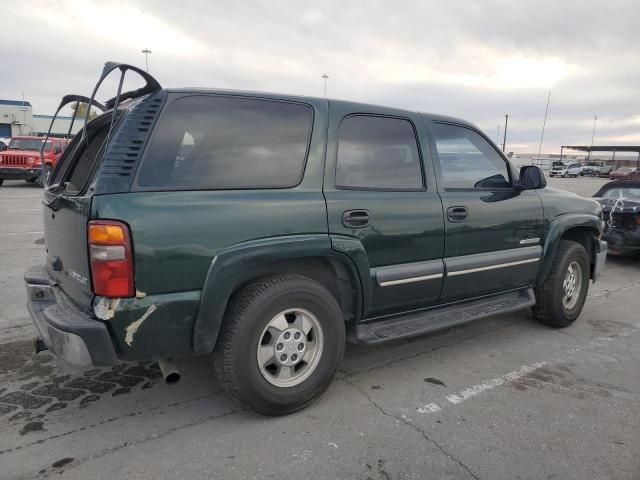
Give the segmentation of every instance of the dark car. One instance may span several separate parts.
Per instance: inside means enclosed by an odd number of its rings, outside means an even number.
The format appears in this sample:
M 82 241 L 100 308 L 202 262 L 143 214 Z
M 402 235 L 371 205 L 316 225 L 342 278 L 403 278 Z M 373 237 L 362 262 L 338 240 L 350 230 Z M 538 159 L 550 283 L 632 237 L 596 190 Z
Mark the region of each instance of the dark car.
M 108 63 L 99 82 L 114 70 L 138 73 L 147 85 L 133 92 L 120 92 L 104 105 L 107 111 L 87 124 L 68 147 L 49 180 L 43 199 L 47 264 L 25 273 L 30 312 L 41 338 L 37 345 L 79 365 L 107 365 L 122 361 L 158 360 L 165 377 L 176 380 L 171 359 L 212 354 L 219 381 L 234 398 L 258 412 L 277 416 L 302 409 L 327 389 L 341 361 L 346 341 L 370 345 L 424 334 L 496 314 L 532 308 L 537 320 L 554 327 L 567 327 L 581 314 L 590 281 L 597 279 L 606 259 L 606 243 L 599 240 L 603 221 L 599 203 L 548 187 L 541 169 L 527 165 L 518 172 L 484 133 L 465 120 L 413 111 L 320 98 L 229 90 L 165 89 L 142 69 Z
M 608 244 L 609 251 L 616 254 L 635 254 L 640 253 L 640 181 L 615 181 L 605 184 L 593 197 L 602 205 L 605 224 L 603 238 Z
M 630 180 L 640 178 L 640 174 L 637 168 L 633 167 L 621 167 L 616 170 L 609 173 L 609 178 L 613 180 Z

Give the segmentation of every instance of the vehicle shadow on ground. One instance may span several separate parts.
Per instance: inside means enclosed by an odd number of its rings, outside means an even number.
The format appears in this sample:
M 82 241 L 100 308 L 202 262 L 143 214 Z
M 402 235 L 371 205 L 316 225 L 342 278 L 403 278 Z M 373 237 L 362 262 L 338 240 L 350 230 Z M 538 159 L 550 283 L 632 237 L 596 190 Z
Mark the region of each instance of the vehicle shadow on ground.
M 42 187 L 39 187 L 35 182 L 17 181 L 9 181 L 5 180 L 0 188 L 0 193 L 4 189 L 27 190 L 32 190 L 38 192 L 43 191 Z
M 140 409 L 139 403 L 152 410 L 162 407 L 198 401 L 211 410 L 229 409 L 232 403 L 217 380 L 210 355 L 175 362 L 183 377 L 179 384 L 166 386 L 156 362 L 123 363 L 110 367 L 82 369 L 62 362 L 49 353 L 34 354 L 32 342 L 23 340 L 3 345 L 0 355 L 0 431 L 7 429 L 24 435 L 46 429 L 47 422 L 54 418 L 74 416 L 88 410 L 96 419 L 104 416 L 121 417 Z M 348 345 L 338 377 L 377 368 L 441 348 L 459 343 L 509 325 L 516 321 L 528 322 L 526 314 L 517 316 L 500 316 L 485 322 L 478 322 L 422 337 L 389 343 L 382 348 L 378 346 Z

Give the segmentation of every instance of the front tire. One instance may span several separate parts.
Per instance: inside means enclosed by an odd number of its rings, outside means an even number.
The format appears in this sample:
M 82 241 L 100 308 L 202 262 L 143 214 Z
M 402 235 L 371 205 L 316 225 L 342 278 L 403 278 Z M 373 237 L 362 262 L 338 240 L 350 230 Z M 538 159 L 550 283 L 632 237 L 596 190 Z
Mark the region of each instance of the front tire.
M 219 381 L 233 398 L 259 413 L 272 416 L 286 415 L 302 409 L 311 403 L 328 388 L 342 359 L 345 345 L 345 328 L 342 312 L 333 295 L 321 284 L 304 276 L 288 274 L 263 278 L 244 288 L 231 302 L 226 312 L 222 329 L 214 353 L 214 364 Z
M 562 240 L 557 251 L 550 271 L 546 279 L 536 290 L 537 303 L 532 309 L 535 317 L 542 323 L 557 328 L 565 328 L 574 322 L 580 314 L 584 305 L 588 291 L 588 284 L 590 276 L 590 264 L 586 250 L 580 243 L 568 240 Z

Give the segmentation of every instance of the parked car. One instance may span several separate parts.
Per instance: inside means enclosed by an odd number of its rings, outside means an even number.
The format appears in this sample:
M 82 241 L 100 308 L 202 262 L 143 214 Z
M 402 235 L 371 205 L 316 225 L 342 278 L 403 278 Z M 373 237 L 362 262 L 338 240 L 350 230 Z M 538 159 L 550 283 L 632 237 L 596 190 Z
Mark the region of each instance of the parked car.
M 15 136 L 10 141 L 7 150 L 0 152 L 0 187 L 4 180 L 25 180 L 29 182 L 37 182 L 41 187 L 43 183 L 41 175 L 43 170 L 40 154 L 40 149 L 45 141 L 44 137 L 22 136 Z M 45 163 L 44 172 L 46 178 L 52 172 L 68 143 L 66 138 L 49 138 L 44 146 L 43 155 Z
M 609 178 L 612 180 L 630 180 L 640 178 L 640 174 L 637 169 L 638 168 L 632 167 L 621 167 L 616 170 L 609 173 Z
M 532 308 L 536 319 L 553 327 L 566 327 L 579 318 L 591 280 L 596 280 L 606 259 L 606 243 L 599 240 L 602 230 L 601 206 L 595 201 L 547 187 L 543 172 L 534 165 L 517 170 L 483 132 L 464 120 L 385 107 L 319 98 L 228 90 L 164 89 L 145 71 L 131 66 L 107 63 L 100 82 L 113 70 L 139 73 L 147 85 L 105 103 L 109 110 L 86 125 L 86 137 L 78 133 L 51 176 L 43 198 L 46 264 L 25 273 L 29 310 L 39 333 L 38 350 L 46 348 L 75 365 L 109 365 L 123 361 L 158 360 L 166 380 L 178 380 L 172 359 L 212 353 L 219 381 L 234 399 L 263 414 L 282 415 L 304 408 L 327 389 L 341 361 L 346 341 L 370 345 L 425 334 L 495 314 Z
M 583 168 L 580 164 L 576 163 L 568 164 L 554 165 L 550 171 L 549 175 L 552 177 L 556 176 L 561 177 L 570 177 L 577 178 L 581 173 Z
M 601 166 L 599 169 L 598 176 L 601 177 L 608 177 L 610 172 L 612 171 L 612 166 L 610 166 L 604 165 L 606 166 Z
M 586 163 L 588 164 L 584 165 L 581 171 L 580 175 L 587 176 L 597 176 L 600 168 L 598 164 L 594 163 Z
M 608 244 L 609 251 L 616 254 L 640 254 L 640 180 L 629 181 L 615 181 L 605 184 L 593 197 L 602 205 L 605 224 L 603 238 Z

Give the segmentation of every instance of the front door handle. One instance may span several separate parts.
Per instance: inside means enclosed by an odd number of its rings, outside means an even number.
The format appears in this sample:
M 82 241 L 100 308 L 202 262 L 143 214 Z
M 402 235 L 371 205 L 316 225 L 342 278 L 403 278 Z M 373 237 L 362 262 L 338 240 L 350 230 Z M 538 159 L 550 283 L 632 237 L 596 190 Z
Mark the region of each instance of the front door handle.
M 371 221 L 371 216 L 368 210 L 348 210 L 343 213 L 342 219 L 344 227 L 353 228 L 361 228 L 365 227 L 369 225 Z
M 447 208 L 447 219 L 451 222 L 461 222 L 465 221 L 468 217 L 469 213 L 467 208 L 462 206 L 455 206 Z

